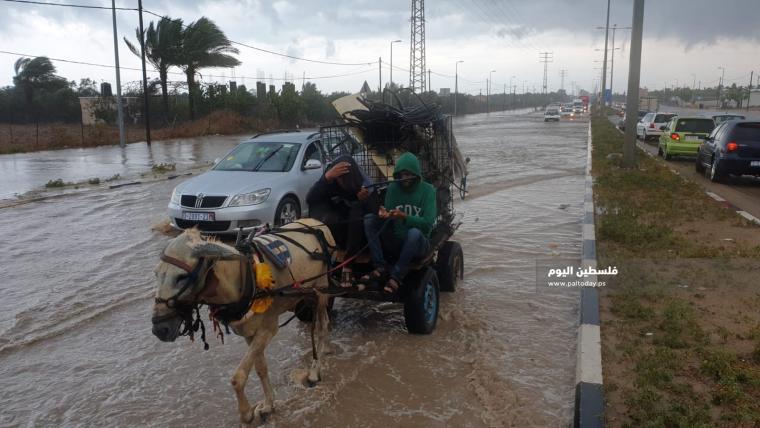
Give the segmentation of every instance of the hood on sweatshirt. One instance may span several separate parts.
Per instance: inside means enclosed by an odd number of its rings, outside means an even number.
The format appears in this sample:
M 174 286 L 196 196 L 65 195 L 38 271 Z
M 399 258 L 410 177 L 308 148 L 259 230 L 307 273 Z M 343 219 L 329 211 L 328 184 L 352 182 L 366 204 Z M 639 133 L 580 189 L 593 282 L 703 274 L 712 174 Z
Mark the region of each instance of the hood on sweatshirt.
M 408 152 L 401 155 L 396 162 L 394 169 L 394 176 L 400 172 L 406 170 L 421 178 L 422 177 L 420 164 L 418 159 L 413 153 Z

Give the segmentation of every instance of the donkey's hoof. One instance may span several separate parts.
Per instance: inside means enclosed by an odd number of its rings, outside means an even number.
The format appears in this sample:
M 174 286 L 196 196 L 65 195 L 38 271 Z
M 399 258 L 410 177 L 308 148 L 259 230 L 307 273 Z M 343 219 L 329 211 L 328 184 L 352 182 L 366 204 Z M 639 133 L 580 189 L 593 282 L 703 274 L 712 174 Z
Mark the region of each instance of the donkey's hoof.
M 262 402 L 257 404 L 254 409 L 254 419 L 260 423 L 265 423 L 269 415 L 270 415 L 274 412 L 273 406 Z
M 310 387 L 310 388 L 315 386 L 321 381 L 321 377 L 318 371 L 314 370 L 310 370 L 309 373 L 308 377 L 306 381 L 308 387 Z

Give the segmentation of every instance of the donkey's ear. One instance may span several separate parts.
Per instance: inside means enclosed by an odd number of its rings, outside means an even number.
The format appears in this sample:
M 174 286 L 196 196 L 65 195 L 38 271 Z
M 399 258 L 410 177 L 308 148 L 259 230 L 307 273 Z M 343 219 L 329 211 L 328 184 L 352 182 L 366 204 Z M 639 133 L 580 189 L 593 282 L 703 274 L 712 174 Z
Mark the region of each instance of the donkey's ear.
M 192 256 L 198 258 L 202 257 L 207 258 L 214 258 L 224 260 L 231 260 L 239 258 L 239 254 L 228 248 L 211 243 L 204 243 L 194 247 L 192 250 Z

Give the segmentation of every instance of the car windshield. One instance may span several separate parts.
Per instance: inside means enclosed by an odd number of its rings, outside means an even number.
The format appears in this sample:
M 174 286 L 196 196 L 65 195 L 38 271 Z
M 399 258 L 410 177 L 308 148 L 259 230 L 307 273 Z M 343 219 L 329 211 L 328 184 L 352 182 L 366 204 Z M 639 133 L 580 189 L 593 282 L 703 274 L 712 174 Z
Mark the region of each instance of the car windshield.
M 250 171 L 273 172 L 285 172 L 290 170 L 294 163 L 301 145 L 297 143 L 284 143 L 256 141 L 243 143 L 238 146 L 213 168 L 215 171 Z
M 709 119 L 678 119 L 676 123 L 675 132 L 685 132 L 702 133 L 709 134 L 713 130 L 715 125 L 713 121 Z
M 760 122 L 752 122 L 748 123 L 740 123 L 735 126 L 732 133 L 732 139 L 738 140 L 744 142 L 754 142 L 753 146 L 754 145 L 760 145 Z
M 546 111 L 546 115 L 555 115 L 559 112 L 555 109 L 551 109 Z
M 655 117 L 654 122 L 657 123 L 663 123 L 667 122 L 675 116 L 674 114 L 657 114 Z

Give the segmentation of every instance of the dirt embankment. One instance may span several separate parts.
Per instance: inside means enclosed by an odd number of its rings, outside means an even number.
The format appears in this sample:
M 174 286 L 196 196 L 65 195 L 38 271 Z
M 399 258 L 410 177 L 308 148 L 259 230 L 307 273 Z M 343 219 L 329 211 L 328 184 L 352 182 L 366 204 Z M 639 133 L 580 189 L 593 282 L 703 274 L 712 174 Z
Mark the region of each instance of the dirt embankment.
M 760 313 L 757 309 L 760 302 L 760 228 L 706 196 L 700 187 L 671 172 L 665 165 L 638 151 L 638 168 L 628 170 L 620 167 L 620 157 L 610 153 L 621 153 L 623 138 L 604 117 L 593 119 L 593 167 L 599 266 L 617 266 L 619 273 L 601 293 L 602 345 L 606 400 L 606 419 L 609 426 L 693 427 L 698 426 L 760 426 Z
M 61 123 L 36 125 L 32 124 L 23 125 L 3 123 L 0 126 L 0 154 L 4 154 L 78 147 L 88 147 L 119 144 L 119 131 L 117 126 L 104 124 L 91 126 L 83 126 L 76 124 L 65 124 Z M 245 132 L 265 131 L 280 128 L 279 124 L 274 120 L 245 117 L 237 113 L 226 111 L 217 111 L 194 121 L 167 127 L 157 127 L 151 130 L 151 139 L 160 140 L 218 134 L 237 134 Z M 125 131 L 127 143 L 146 140 L 143 126 L 128 125 Z

